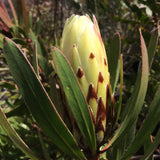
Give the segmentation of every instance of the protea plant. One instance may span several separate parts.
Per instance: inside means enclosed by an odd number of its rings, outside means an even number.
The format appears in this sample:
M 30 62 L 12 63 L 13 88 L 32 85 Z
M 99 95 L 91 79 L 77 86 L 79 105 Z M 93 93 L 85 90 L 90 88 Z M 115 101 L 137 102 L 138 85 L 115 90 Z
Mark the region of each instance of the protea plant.
M 93 23 L 88 15 L 85 16 L 73 15 L 66 21 L 64 28 L 62 36 L 61 46 L 61 50 L 66 57 L 70 63 L 78 79 L 89 107 L 93 122 L 95 126 L 95 131 L 98 145 L 104 139 L 104 135 L 108 126 L 109 118 L 113 118 L 113 100 L 111 91 L 110 76 L 108 69 L 108 65 L 106 53 L 104 45 L 102 41 L 100 32 L 98 24 L 95 17 L 93 15 Z
M 47 138 L 52 140 L 47 146 L 53 143 L 64 153 L 68 155 L 70 159 L 74 158 L 77 160 L 99 160 L 101 153 L 105 160 L 107 159 L 112 160 L 116 159 L 121 160 L 128 160 L 142 147 L 144 147 L 144 155 L 142 159 L 148 159 L 156 148 L 159 143 L 160 135 L 160 131 L 158 131 L 153 143 L 149 141 L 149 137 L 160 120 L 160 87 L 158 88 L 145 121 L 139 131 L 135 133 L 136 127 L 136 121 L 144 103 L 148 82 L 149 70 L 151 66 L 157 44 L 158 34 L 158 30 L 152 35 L 148 48 L 148 52 L 142 35 L 140 30 L 141 49 L 142 55 L 142 68 L 138 75 L 135 88 L 130 98 L 123 106 L 123 110 L 121 110 L 123 79 L 123 69 L 122 56 L 120 56 L 120 39 L 119 34 L 115 35 L 109 46 L 109 52 L 106 53 L 101 37 L 99 28 L 95 17 L 93 15 L 93 23 L 88 15 L 82 16 L 74 15 L 67 19 L 65 24 L 61 42 L 60 50 L 54 47 L 52 51 L 53 59 L 50 59 L 51 65 L 46 61 L 52 56 L 48 56 L 47 52 L 41 40 L 33 34 L 32 30 L 28 29 L 31 32 L 25 34 L 26 38 L 31 38 L 33 42 L 27 46 L 25 54 L 22 49 L 24 43 L 17 44 L 6 36 L 4 39 L 4 54 L 12 74 L 26 105 L 33 116 L 36 124 L 40 127 L 40 132 L 44 132 Z M 0 124 L 14 143 L 18 147 L 32 160 L 51 159 L 47 151 L 45 143 L 41 143 L 44 153 L 44 157 L 38 157 L 39 153 L 33 153 L 32 149 L 20 138 L 7 119 L 1 107 L 0 108 Z M 119 75 L 120 71 L 120 92 L 119 101 L 114 102 L 114 95 Z M 43 77 L 43 72 L 50 77 L 45 81 L 48 83 L 48 79 L 55 83 L 52 87 L 51 83 L 43 85 L 40 78 Z M 8 115 L 19 115 L 19 110 L 25 112 L 24 108 L 18 108 L 12 105 L 16 109 Z M 59 152 L 56 152 L 55 159 L 59 159 Z M 60 81 L 56 81 L 57 75 Z M 8 88 L 13 88 L 17 90 L 17 87 L 10 87 Z M 30 58 L 31 62 L 28 59 L 28 54 Z M 107 152 L 107 154 L 102 153 Z

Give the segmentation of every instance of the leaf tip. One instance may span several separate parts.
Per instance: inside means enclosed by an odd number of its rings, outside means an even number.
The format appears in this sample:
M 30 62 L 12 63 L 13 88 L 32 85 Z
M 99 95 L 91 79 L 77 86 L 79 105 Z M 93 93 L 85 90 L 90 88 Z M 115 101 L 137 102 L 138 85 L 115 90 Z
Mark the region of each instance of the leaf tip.
M 116 34 L 120 39 L 120 33 L 119 32 L 116 32 L 115 36 Z
M 4 37 L 3 40 L 3 46 L 5 47 L 7 43 L 7 41 L 11 41 L 11 39 L 7 37 Z
M 3 44 L 5 47 L 6 43 L 6 38 L 8 37 L 4 37 L 3 40 Z
M 61 53 L 62 53 L 61 50 L 54 46 L 52 48 L 53 51 L 57 50 L 55 51 L 57 51 Z
M 141 28 L 139 28 L 140 36 L 142 33 L 141 32 Z

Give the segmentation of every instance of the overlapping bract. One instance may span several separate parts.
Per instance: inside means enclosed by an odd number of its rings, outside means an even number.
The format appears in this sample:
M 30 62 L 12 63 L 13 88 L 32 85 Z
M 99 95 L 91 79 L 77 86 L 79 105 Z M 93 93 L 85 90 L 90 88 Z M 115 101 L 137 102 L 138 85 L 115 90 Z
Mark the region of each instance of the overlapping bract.
M 110 81 L 106 53 L 101 37 L 98 25 L 95 17 L 93 17 L 93 23 L 88 15 L 84 16 L 72 15 L 66 22 L 64 27 L 61 44 L 61 49 L 71 64 L 74 71 L 77 76 L 85 97 L 86 97 L 87 102 L 90 109 L 94 124 L 95 124 L 95 130 L 97 137 L 97 141 L 100 142 L 103 140 L 106 126 L 106 108 L 108 104 L 109 88 Z

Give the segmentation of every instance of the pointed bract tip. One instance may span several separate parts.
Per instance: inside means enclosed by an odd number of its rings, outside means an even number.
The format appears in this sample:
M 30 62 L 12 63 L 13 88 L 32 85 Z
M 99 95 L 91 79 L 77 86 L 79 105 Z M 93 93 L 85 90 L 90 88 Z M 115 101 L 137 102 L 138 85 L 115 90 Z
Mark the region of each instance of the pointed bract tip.
M 93 98 L 97 99 L 97 95 L 93 84 L 90 84 L 89 87 L 87 98 L 87 102 L 89 103 L 89 100 Z
M 77 72 L 77 76 L 78 78 L 82 78 L 83 74 L 84 76 L 83 70 L 79 67 Z
M 96 56 L 91 52 L 90 56 L 88 57 L 91 59 L 92 59 Z
M 98 82 L 99 82 L 103 83 L 104 79 L 102 73 L 100 71 L 98 77 Z

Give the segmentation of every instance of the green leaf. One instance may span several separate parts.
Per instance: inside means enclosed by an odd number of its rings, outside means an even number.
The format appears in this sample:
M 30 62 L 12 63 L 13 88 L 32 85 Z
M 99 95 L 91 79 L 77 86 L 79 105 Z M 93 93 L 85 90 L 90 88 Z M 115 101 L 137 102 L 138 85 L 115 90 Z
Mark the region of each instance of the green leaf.
M 147 123 L 146 130 L 140 131 L 139 133 L 141 134 L 136 135 L 139 137 L 136 137 L 134 141 L 125 155 L 124 154 L 125 158 L 123 159 L 127 159 L 127 154 L 129 159 L 129 155 L 131 157 L 142 145 L 146 140 L 146 139 L 148 135 L 148 138 L 151 133 L 149 129 L 151 126 L 152 127 L 152 131 L 153 131 L 154 125 L 153 118 L 151 118 L 150 121 L 152 123 L 148 124 Z M 157 44 L 157 39 L 158 33 L 156 30 L 152 35 L 150 41 L 148 49 L 149 66 L 151 67 L 153 56 L 154 58 L 155 51 Z M 153 115 L 151 117 L 155 115 L 153 113 Z M 149 125 L 150 127 L 148 127 Z M 157 124 L 157 121 L 156 122 Z
M 27 31 L 29 30 L 28 26 L 29 28 L 28 19 L 28 14 L 27 13 L 25 0 L 16 0 L 16 3 L 14 3 L 15 5 L 15 9 L 18 20 L 18 22 L 19 26 L 23 27 L 24 30 Z
M 35 25 L 35 27 L 34 31 L 36 35 L 39 35 L 41 31 L 43 23 L 41 19 L 39 18 L 37 18 Z
M 160 120 L 160 95 L 159 97 L 160 93 L 160 86 L 157 92 L 154 97 L 154 99 L 150 107 L 150 110 L 140 130 L 136 136 L 134 141 L 126 153 L 124 154 L 123 159 L 123 160 L 128 159 L 144 144 L 142 143 L 145 143 L 146 138 L 149 137 L 149 136 L 153 131 L 157 124 Z M 153 145 L 155 149 L 155 144 Z M 156 141 L 155 143 L 157 143 Z
M 28 18 L 29 28 L 32 28 L 33 20 L 32 15 L 32 11 L 28 11 Z
M 123 120 L 120 126 L 116 132 L 114 136 L 109 143 L 106 148 L 108 148 L 112 146 L 114 142 L 118 143 L 118 140 L 122 139 L 125 137 L 125 133 L 131 128 L 133 123 L 134 123 L 140 112 L 143 104 L 144 103 L 144 99 L 146 94 L 148 83 L 149 70 L 148 57 L 147 49 L 140 29 L 141 48 L 142 56 L 142 73 L 141 71 L 139 76 L 138 76 L 134 91 L 128 102 L 125 107 L 126 107 L 126 109 Z
M 29 35 L 32 41 L 33 46 L 34 46 L 36 42 L 36 46 L 37 50 L 38 63 L 40 67 L 47 77 L 49 71 L 48 62 L 48 54 L 43 42 L 39 37 L 35 35 L 31 29 Z
M 22 105 L 15 107 L 9 111 L 5 113 L 7 117 L 8 119 L 8 117 L 17 116 L 21 116 L 25 114 L 28 114 L 29 112 L 25 104 L 22 104 Z
M 6 8 L 3 2 L 1 0 L 0 5 L 0 18 L 5 25 L 10 28 L 11 27 L 13 26 L 12 20 L 10 18 Z
M 18 20 L 17 15 L 15 9 L 11 0 L 8 0 L 8 2 L 12 12 L 15 25 L 18 25 Z
M 140 160 L 145 160 L 149 159 L 149 158 L 154 151 L 155 151 L 157 147 L 160 143 L 160 128 L 155 138 L 153 143 L 152 144 L 148 146 L 147 150 L 144 155 Z
M 0 82 L 0 87 L 6 88 L 11 90 L 16 88 L 14 83 L 13 83 L 9 81 L 3 81 L 5 80 L 1 81 Z
M 54 48 L 53 53 L 53 58 L 57 72 L 63 86 L 64 91 L 70 108 L 73 114 L 79 128 L 83 136 L 88 144 L 90 148 L 92 153 L 94 154 L 96 150 L 96 144 L 95 133 L 93 124 L 92 120 L 88 107 L 87 103 L 82 92 L 79 84 L 71 67 L 71 66 L 68 61 L 64 56 L 58 49 Z
M 108 61 L 108 65 L 110 74 L 111 84 L 112 88 L 112 92 L 116 91 L 115 90 L 116 85 L 118 81 L 119 74 L 120 68 L 120 61 L 119 63 L 120 52 L 121 48 L 119 47 L 121 46 L 120 37 L 120 36 L 118 32 L 113 38 L 111 41 L 110 45 L 109 46 L 109 50 L 107 54 Z
M 33 56 L 33 67 L 37 75 L 39 75 L 38 67 L 38 63 L 37 50 L 37 43 L 38 42 L 34 41 L 34 45 Z
M 65 96 L 60 84 L 61 84 L 59 78 L 58 80 L 58 76 L 54 75 L 52 77 L 51 75 L 49 79 L 50 89 L 50 97 L 53 102 L 54 103 L 56 108 L 58 112 L 62 118 L 63 120 L 64 118 L 65 122 L 69 128 L 69 124 L 72 125 L 68 122 L 67 124 L 67 119 L 69 122 L 70 116 L 69 118 L 68 114 L 64 113 L 67 111 L 64 110 L 65 100 L 62 101 L 62 99 L 65 99 Z
M 24 152 L 27 156 L 33 160 L 38 160 L 38 159 L 31 150 L 19 136 L 12 126 L 11 125 L 7 119 L 4 113 L 3 112 L 1 106 L 0 108 L 0 125 L 7 134 L 9 137 L 18 148 L 22 150 L 22 152 Z
M 40 38 L 36 35 L 35 34 L 31 29 L 29 35 L 34 45 L 35 41 L 37 42 L 37 50 L 38 54 L 46 59 L 48 59 L 48 54 L 43 42 Z
M 21 44 L 19 45 L 26 46 L 27 45 L 26 40 L 25 42 L 24 38 L 12 38 L 12 40 L 17 44 Z
M 4 35 L 0 33 L 0 49 L 4 48 L 3 47 L 3 41 Z
M 151 69 L 152 62 L 155 54 L 156 46 L 157 48 L 158 38 L 158 29 L 156 29 L 152 34 L 150 40 L 148 48 L 148 53 L 149 65 Z
M 122 98 L 123 84 L 123 58 L 121 53 L 120 58 L 120 93 L 118 94 L 120 94 L 119 98 L 119 102 L 117 112 L 116 119 L 114 127 L 115 128 L 119 119 L 120 114 L 121 112 Z
M 69 131 L 59 115 L 58 114 L 55 108 L 43 86 L 35 73 L 33 68 L 25 56 L 22 52 L 14 42 L 7 38 L 5 38 L 4 41 L 4 52 L 11 72 L 25 101 L 34 118 L 45 133 L 53 140 L 54 144 L 58 147 L 64 152 L 71 156 L 73 156 L 80 160 L 85 159 L 84 155 L 83 154 L 80 150 L 75 141 L 73 137 Z
M 13 33 L 13 37 L 22 38 L 22 37 L 27 38 L 27 36 L 25 32 L 21 27 L 13 25 L 11 29 Z M 23 39 L 22 39 L 23 41 L 25 40 Z

